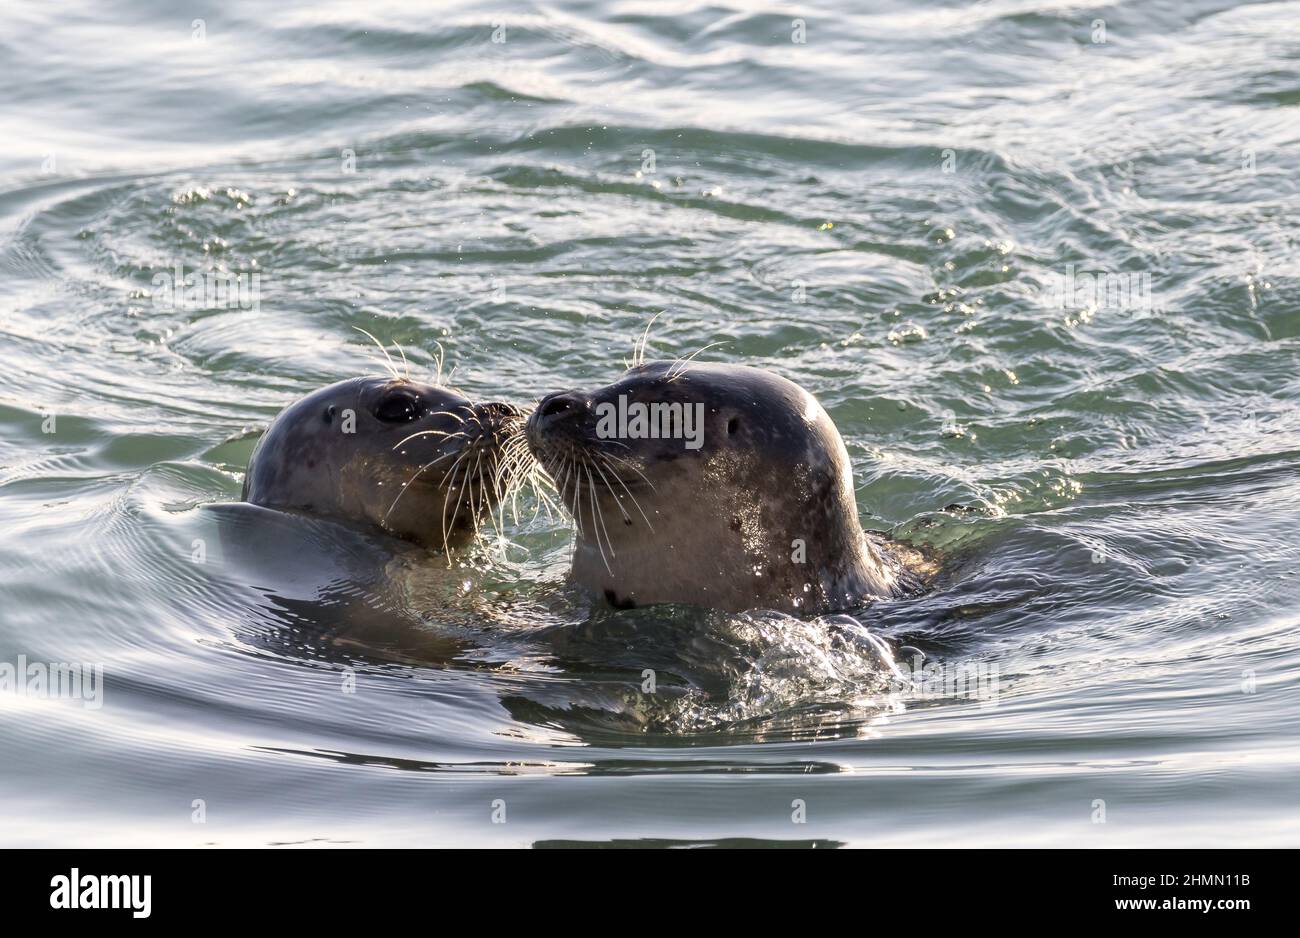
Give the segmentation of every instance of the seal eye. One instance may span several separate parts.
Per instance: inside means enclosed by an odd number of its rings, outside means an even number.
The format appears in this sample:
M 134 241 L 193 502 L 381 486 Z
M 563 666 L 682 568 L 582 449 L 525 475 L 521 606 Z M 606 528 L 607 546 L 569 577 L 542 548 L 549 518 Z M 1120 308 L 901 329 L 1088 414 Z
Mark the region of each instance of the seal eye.
M 375 417 L 382 422 L 393 423 L 409 422 L 422 416 L 425 410 L 423 400 L 415 393 L 407 389 L 396 389 L 386 394 L 375 406 L 373 412 Z
M 727 431 L 728 435 L 732 435 L 738 430 L 739 424 L 738 418 L 733 417 L 728 420 L 727 427 Z

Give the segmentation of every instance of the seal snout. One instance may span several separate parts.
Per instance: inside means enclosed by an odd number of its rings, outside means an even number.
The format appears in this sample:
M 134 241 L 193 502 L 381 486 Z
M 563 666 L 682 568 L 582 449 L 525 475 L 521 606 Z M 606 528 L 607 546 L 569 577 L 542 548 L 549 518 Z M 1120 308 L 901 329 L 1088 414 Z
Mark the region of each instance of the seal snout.
M 539 421 L 552 422 L 577 413 L 585 408 L 585 402 L 577 392 L 556 392 L 542 399 L 535 413 Z
M 552 393 L 543 398 L 528 420 L 528 430 L 530 437 L 552 432 L 562 426 L 571 424 L 588 410 L 589 403 L 582 394 L 572 391 Z
M 483 402 L 475 405 L 474 412 L 480 421 L 494 428 L 503 426 L 513 418 L 523 417 L 523 411 L 511 403 L 495 402 Z

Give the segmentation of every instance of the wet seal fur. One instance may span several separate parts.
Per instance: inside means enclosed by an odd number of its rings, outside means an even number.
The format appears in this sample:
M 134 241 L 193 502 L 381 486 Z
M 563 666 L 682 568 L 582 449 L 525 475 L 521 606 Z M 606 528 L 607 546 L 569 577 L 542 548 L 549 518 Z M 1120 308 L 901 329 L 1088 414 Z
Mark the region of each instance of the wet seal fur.
M 372 525 L 398 537 L 444 551 L 469 542 L 500 497 L 499 473 L 506 444 L 523 417 L 515 406 L 497 402 L 475 403 L 450 388 L 416 382 L 402 377 L 370 376 L 345 380 L 313 392 L 281 411 L 260 439 L 251 455 L 244 482 L 242 500 L 265 507 L 294 510 Z
M 836 427 L 813 395 L 788 379 L 754 367 L 677 361 L 654 361 L 630 368 L 617 382 L 591 392 L 565 391 L 544 397 L 527 421 L 526 437 L 535 457 L 549 475 L 578 528 L 570 578 L 622 608 L 662 602 L 685 602 L 731 611 L 766 608 L 803 616 L 846 610 L 912 590 L 918 585 L 903 559 L 907 549 L 864 531 L 859 524 L 849 456 Z M 633 404 L 677 404 L 703 414 L 702 442 L 692 449 L 680 438 L 612 437 L 599 430 L 601 416 Z

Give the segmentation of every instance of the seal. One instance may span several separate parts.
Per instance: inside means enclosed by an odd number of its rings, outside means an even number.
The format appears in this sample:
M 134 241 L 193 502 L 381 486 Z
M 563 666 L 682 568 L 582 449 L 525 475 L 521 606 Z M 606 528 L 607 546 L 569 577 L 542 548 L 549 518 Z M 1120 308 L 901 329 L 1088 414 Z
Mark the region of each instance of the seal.
M 850 461 L 839 431 L 814 396 L 797 384 L 761 368 L 677 361 L 653 361 L 630 368 L 617 382 L 591 392 L 564 391 L 542 398 L 524 429 L 530 448 L 577 524 L 571 579 L 621 608 L 664 602 L 692 603 L 730 611 L 765 608 L 804 616 L 851 609 L 904 591 L 906 578 L 894 549 L 882 537 L 864 532 L 858 520 Z
M 508 403 L 493 402 L 474 403 L 454 390 L 394 376 L 369 376 L 345 380 L 318 390 L 285 408 L 261 436 L 250 458 L 244 482 L 242 500 L 270 508 L 294 510 L 374 525 L 392 535 L 446 551 L 469 542 L 501 496 L 501 471 L 524 418 L 521 411 Z

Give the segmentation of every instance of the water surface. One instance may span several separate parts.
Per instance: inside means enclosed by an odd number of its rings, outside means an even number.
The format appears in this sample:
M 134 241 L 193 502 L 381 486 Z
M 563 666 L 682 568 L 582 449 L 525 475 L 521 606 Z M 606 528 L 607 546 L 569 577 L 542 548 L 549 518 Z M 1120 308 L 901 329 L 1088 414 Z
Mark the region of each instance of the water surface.
M 556 845 L 576 843 L 883 845 L 1295 845 L 1300 594 L 1300 272 L 1296 225 L 1300 172 L 1300 3 L 1157 2 L 1091 6 L 1035 0 L 776 6 L 749 3 L 403 4 L 122 3 L 11 9 L 0 26 L 5 141 L 0 164 L 0 660 L 102 664 L 102 703 L 0 694 L 0 840 L 7 845 Z M 234 505 L 255 438 L 282 406 L 324 383 L 380 369 L 359 325 L 431 375 L 441 345 L 467 393 L 526 402 L 547 391 L 610 382 L 652 315 L 651 353 L 672 358 L 718 342 L 705 358 L 771 367 L 817 393 L 850 447 L 864 523 L 939 552 L 944 569 L 932 592 L 823 622 L 667 608 L 611 612 L 564 586 L 570 535 L 562 519 L 522 517 L 456 565 L 364 531 Z M 996 696 L 898 692 L 872 636 L 888 642 L 892 659 L 997 675 Z M 256 303 L 168 303 L 159 295 L 175 268 L 259 274 Z M 1107 274 L 1118 293 L 1088 296 L 1089 274 Z

